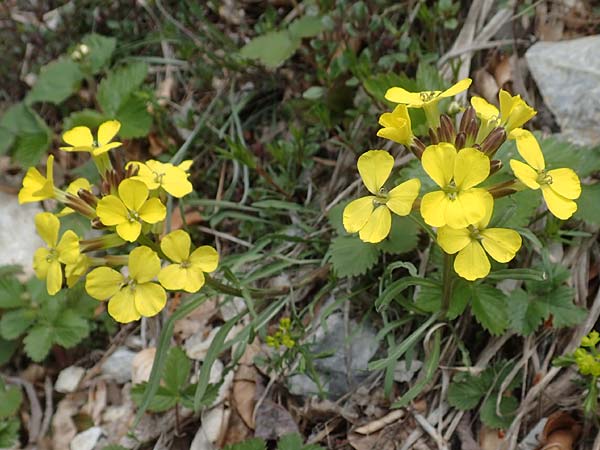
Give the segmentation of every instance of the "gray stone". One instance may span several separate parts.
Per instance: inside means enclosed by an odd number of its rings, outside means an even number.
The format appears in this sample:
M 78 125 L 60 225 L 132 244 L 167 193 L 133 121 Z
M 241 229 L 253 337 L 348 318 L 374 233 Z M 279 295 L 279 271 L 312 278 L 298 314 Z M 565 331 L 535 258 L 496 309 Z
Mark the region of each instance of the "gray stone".
M 348 335 L 346 332 L 342 313 L 332 313 L 325 322 L 325 327 L 320 327 L 315 334 L 314 341 L 311 350 L 311 354 L 327 354 L 331 356 L 315 359 L 314 364 L 319 376 L 319 380 L 325 393 L 331 398 L 339 398 L 353 389 L 369 375 L 368 363 L 375 354 L 379 346 L 374 329 L 370 325 L 360 324 L 351 320 L 348 327 Z M 319 393 L 317 384 L 307 376 L 300 374 L 289 378 L 290 391 L 294 394 L 309 396 Z
M 21 265 L 26 275 L 33 275 L 32 263 L 34 252 L 40 247 L 45 245 L 37 234 L 35 229 L 34 218 L 37 213 L 42 211 L 37 203 L 19 204 L 16 196 L 9 195 L 0 191 L 0 249 L 0 266 L 9 265 Z
M 558 42 L 540 42 L 533 45 L 527 52 L 525 56 L 531 72 L 547 105 L 554 114 L 564 136 L 572 142 L 579 145 L 592 146 L 600 144 L 600 36 L 591 36 L 583 38 Z
M 103 364 L 101 368 L 102 373 L 113 379 L 118 383 L 125 383 L 131 380 L 133 358 L 136 356 L 136 353 L 125 347 L 119 347 Z
M 64 393 L 68 393 L 75 392 L 85 373 L 85 369 L 81 367 L 77 366 L 69 366 L 61 371 L 58 377 L 54 387 L 57 392 Z
M 73 439 L 70 444 L 70 450 L 93 450 L 103 433 L 102 428 L 98 427 L 92 427 L 76 435 Z

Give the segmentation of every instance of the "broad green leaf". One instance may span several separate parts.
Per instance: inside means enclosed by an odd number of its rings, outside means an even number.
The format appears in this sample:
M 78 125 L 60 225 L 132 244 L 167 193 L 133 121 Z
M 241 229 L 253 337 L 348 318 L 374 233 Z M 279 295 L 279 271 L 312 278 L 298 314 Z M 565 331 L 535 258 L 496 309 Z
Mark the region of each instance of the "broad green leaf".
M 342 277 L 357 276 L 363 274 L 375 265 L 378 259 L 379 252 L 376 246 L 368 243 L 363 242 L 356 236 L 339 236 L 334 238 L 330 246 L 331 258 L 333 269 L 337 276 Z
M 585 147 L 579 147 L 557 137 L 551 136 L 540 140 L 540 144 L 543 151 L 547 169 L 564 168 L 571 168 L 581 177 L 586 177 L 600 169 L 600 147 L 595 147 L 591 148 Z
M 14 157 L 23 167 L 35 166 L 39 163 L 41 158 L 47 151 L 51 143 L 51 135 L 50 130 L 47 130 L 36 133 L 22 134 L 17 137 Z
M 328 212 L 327 217 L 330 224 L 337 233 L 338 235 L 343 236 L 348 235 L 343 225 L 343 211 L 347 205 L 348 205 L 349 201 L 339 203 L 335 206 Z
M 538 302 L 530 298 L 527 292 L 522 289 L 517 289 L 510 293 L 508 302 L 510 306 L 511 314 L 509 315 L 510 323 L 510 327 L 518 333 L 525 336 L 532 334 L 541 324 L 545 317 L 546 309 Z
M 9 419 L 0 420 L 0 448 L 13 448 L 18 438 L 18 434 L 20 426 L 20 422 L 18 418 L 11 418 Z
M 48 354 L 53 344 L 53 330 L 46 325 L 40 324 L 33 327 L 28 333 L 24 340 L 25 347 L 24 348 L 27 355 L 35 362 L 41 362 Z
M 509 428 L 516 413 L 519 403 L 515 397 L 502 397 L 499 408 L 500 414 L 499 416 L 496 412 L 496 407 L 497 395 L 491 395 L 483 403 L 480 414 L 481 421 L 490 428 L 501 429 L 505 429 Z
M 600 197 L 600 182 L 593 185 L 582 185 L 582 192 L 580 198 L 576 201 L 578 208 L 574 217 L 589 223 L 593 225 L 600 226 L 600 209 L 598 206 L 598 200 Z
M 209 383 L 201 402 L 201 407 L 208 407 L 214 404 L 218 397 L 219 391 L 222 383 Z M 180 399 L 181 404 L 185 407 L 189 409 L 194 409 L 194 399 L 195 393 L 197 389 L 197 384 L 195 383 L 187 386 L 184 390 Z
M 161 412 L 168 411 L 176 405 L 178 399 L 177 395 L 171 392 L 163 386 L 159 386 L 155 394 L 152 398 L 147 408 L 150 412 Z M 148 383 L 143 383 L 134 385 L 131 391 L 132 398 L 138 407 L 141 403 Z
M 68 58 L 64 57 L 50 63 L 42 68 L 35 84 L 26 97 L 25 102 L 30 105 L 36 102 L 46 102 L 59 104 L 75 93 L 80 83 L 84 76 L 80 69 L 78 64 Z
M 148 72 L 148 67 L 145 63 L 137 62 L 119 68 L 110 72 L 101 82 L 98 88 L 97 99 L 104 113 L 110 116 L 114 116 L 119 110 L 129 96 L 141 86 Z
M 299 47 L 301 42 L 299 38 L 293 36 L 287 31 L 272 31 L 253 39 L 243 47 L 240 51 L 241 56 L 245 58 L 258 60 L 267 67 L 273 69 L 279 66 L 294 54 Z
M 36 314 L 32 311 L 27 309 L 18 309 L 15 310 L 4 312 L 0 320 L 0 334 L 4 339 L 11 340 L 19 338 L 34 323 Z
M 298 19 L 291 23 L 288 29 L 291 35 L 297 38 L 304 38 L 313 37 L 319 34 L 323 29 L 323 24 L 321 16 L 305 16 Z
M 490 286 L 481 284 L 472 286 L 472 290 L 471 307 L 476 320 L 493 335 L 499 335 L 504 332 L 508 325 L 508 317 L 506 296 L 499 290 Z
M 461 315 L 465 308 L 471 295 L 471 290 L 468 284 L 461 280 L 456 280 L 447 314 L 448 314 L 448 319 L 452 320 Z M 416 299 L 416 306 L 428 312 L 433 312 L 440 311 L 441 308 L 442 286 L 423 286 L 419 292 Z
M 0 419 L 4 419 L 13 415 L 18 411 L 22 401 L 22 393 L 20 387 L 12 386 L 0 391 Z
M 0 128 L 7 129 L 11 134 L 24 133 L 35 133 L 40 130 L 39 121 L 41 118 L 28 106 L 24 103 L 20 102 L 8 108 L 2 116 L 0 120 Z
M 145 137 L 149 132 L 152 122 L 152 118 L 147 109 L 147 103 L 145 99 L 139 96 L 134 93 L 125 99 L 121 104 L 114 117 L 122 124 L 121 128 L 119 132 L 119 137 L 126 139 Z
M 89 62 L 91 70 L 94 74 L 107 67 L 111 57 L 116 47 L 116 39 L 112 37 L 106 37 L 96 33 L 92 33 L 82 37 L 82 44 L 84 44 L 88 47 L 89 51 L 85 58 Z
M 265 441 L 259 438 L 255 438 L 243 442 L 227 446 L 222 449 L 224 450 L 266 450 L 266 445 Z
M 387 253 L 393 254 L 397 255 L 407 253 L 415 249 L 418 243 L 419 232 L 420 230 L 418 225 L 413 220 L 408 217 L 401 217 L 394 214 L 392 216 L 392 225 L 390 235 L 383 241 L 377 245 L 379 249 Z
M 24 288 L 17 278 L 10 276 L 0 277 L 0 308 L 5 309 L 10 309 L 24 306 L 25 302 L 22 296 L 24 292 Z
M 490 387 L 484 385 L 479 377 L 473 376 L 467 373 L 456 375 L 448 387 L 448 401 L 452 406 L 461 410 L 469 410 L 475 408 Z
M 12 146 L 16 147 L 15 154 L 15 158 L 24 166 L 33 166 L 38 164 L 41 156 L 47 149 L 50 145 L 52 133 L 41 117 L 32 109 L 24 103 L 19 103 L 9 108 L 0 120 L 0 133 L 9 139 L 5 142 L 0 142 L 0 153 L 4 153 Z
M 103 114 L 97 111 L 89 109 L 85 109 L 71 113 L 68 117 L 63 120 L 63 130 L 69 130 L 77 126 L 84 126 L 94 130 L 98 128 L 100 124 L 107 120 L 107 117 Z
M 512 195 L 495 200 L 494 205 L 494 211 L 490 227 L 502 227 L 506 228 L 527 227 L 542 201 L 540 193 L 531 189 L 526 191 L 518 192 Z
M 6 340 L 0 337 L 0 367 L 8 362 L 9 362 L 19 345 L 19 341 L 15 340 Z
M 11 133 L 7 128 L 3 128 L 0 121 L 0 155 L 5 154 L 12 146 L 15 140 L 15 134 Z
M 66 348 L 73 347 L 82 341 L 89 333 L 89 322 L 83 318 L 73 310 L 68 309 L 62 312 L 54 323 L 54 341 L 58 344 Z
M 172 347 L 170 350 L 165 363 L 163 378 L 166 388 L 173 393 L 177 393 L 182 391 L 185 388 L 191 367 L 191 362 L 183 350 L 179 347 Z

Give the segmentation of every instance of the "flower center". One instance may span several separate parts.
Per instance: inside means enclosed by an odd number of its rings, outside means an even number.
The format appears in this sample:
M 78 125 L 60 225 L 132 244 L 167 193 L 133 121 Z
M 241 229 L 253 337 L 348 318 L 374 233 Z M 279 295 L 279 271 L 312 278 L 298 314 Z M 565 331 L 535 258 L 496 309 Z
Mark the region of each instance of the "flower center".
M 469 233 L 469 237 L 473 240 L 481 241 L 483 238 L 480 233 L 480 230 L 476 227 L 473 225 L 469 225 L 467 229 L 468 229 Z
M 130 290 L 132 293 L 135 292 L 136 286 L 137 286 L 137 282 L 133 279 L 128 277 L 125 281 L 124 283 L 125 283 L 124 287 Z
M 456 199 L 458 195 L 458 189 L 454 180 L 451 180 L 447 186 L 443 189 L 447 196 L 451 201 L 456 200 Z
M 157 183 L 162 184 L 163 182 L 163 178 L 165 175 L 165 173 L 161 173 L 154 171 L 153 170 L 154 177 L 154 181 Z
M 430 101 L 435 98 L 439 95 L 439 92 L 433 91 L 424 91 L 419 93 L 420 97 L 423 102 L 427 102 Z
M 128 211 L 127 220 L 131 223 L 140 221 L 139 220 L 139 215 L 136 211 L 130 210 Z
M 378 192 L 375 199 L 373 200 L 374 206 L 382 205 L 386 204 L 389 199 L 389 193 L 383 188 L 381 188 Z
M 181 268 L 186 269 L 190 267 L 191 267 L 191 262 L 189 260 L 185 260 L 181 262 L 180 265 Z
M 551 185 L 553 182 L 553 178 L 544 171 L 540 171 L 542 172 L 539 172 L 537 180 L 538 184 L 543 185 Z
M 49 248 L 49 253 L 46 258 L 46 262 L 48 263 L 52 263 L 53 261 L 57 260 L 58 256 L 58 251 L 54 248 Z

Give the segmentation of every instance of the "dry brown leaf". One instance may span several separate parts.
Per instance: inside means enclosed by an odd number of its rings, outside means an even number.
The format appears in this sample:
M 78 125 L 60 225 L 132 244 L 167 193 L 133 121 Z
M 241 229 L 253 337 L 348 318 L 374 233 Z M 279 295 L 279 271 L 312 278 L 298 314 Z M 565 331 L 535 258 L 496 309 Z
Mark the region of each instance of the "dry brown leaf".
M 82 411 L 91 417 L 95 425 L 100 425 L 102 415 L 106 408 L 107 404 L 107 383 L 103 380 L 98 380 L 98 382 L 93 386 L 88 389 L 88 401 L 82 409 Z
M 203 303 L 186 317 L 175 322 L 174 327 L 174 336 L 178 343 L 181 344 L 190 337 L 195 334 L 206 328 L 208 323 L 218 311 L 217 303 L 216 300 L 210 300 Z
M 480 430 L 479 437 L 479 443 L 481 450 L 498 450 L 504 441 L 503 437 L 498 430 L 482 426 Z
M 229 419 L 228 427 L 226 433 L 225 433 L 221 442 L 219 442 L 220 446 L 232 445 L 246 440 L 252 436 L 252 430 L 247 426 L 245 422 L 235 409 L 232 409 Z
M 499 60 L 495 65 L 493 72 L 494 76 L 497 86 L 503 89 L 507 89 L 513 81 L 513 64 L 515 61 L 516 56 L 510 56 L 505 54 L 499 56 Z
M 268 440 L 274 440 L 285 434 L 292 433 L 299 433 L 298 427 L 291 415 L 284 407 L 266 398 L 259 406 L 256 413 L 255 426 L 255 436 Z
M 568 413 L 561 411 L 557 411 L 548 418 L 540 439 L 540 444 L 539 449 L 572 450 L 582 431 L 582 426 Z
M 184 212 L 185 224 L 190 225 L 201 223 L 205 220 L 198 210 L 194 208 L 187 208 Z M 171 230 L 177 230 L 183 228 L 184 222 L 179 208 L 174 208 L 173 213 L 171 219 Z
M 496 103 L 496 100 L 499 89 L 498 85 L 494 76 L 489 73 L 485 68 L 480 68 L 475 72 L 474 77 L 474 90 L 482 97 L 491 103 Z
M 77 428 L 73 418 L 79 411 L 85 400 L 85 394 L 81 393 L 77 393 L 68 395 L 59 402 L 55 413 L 52 419 L 52 447 L 56 450 L 63 450 L 69 448 L 70 443 L 77 433 Z
M 256 381 L 236 380 L 233 384 L 233 403 L 237 412 L 248 428 L 254 429 L 255 427 L 254 415 L 256 387 Z
M 142 350 L 133 358 L 132 365 L 132 372 L 131 376 L 132 384 L 138 384 L 149 380 L 150 375 L 156 352 L 156 348 L 151 347 Z

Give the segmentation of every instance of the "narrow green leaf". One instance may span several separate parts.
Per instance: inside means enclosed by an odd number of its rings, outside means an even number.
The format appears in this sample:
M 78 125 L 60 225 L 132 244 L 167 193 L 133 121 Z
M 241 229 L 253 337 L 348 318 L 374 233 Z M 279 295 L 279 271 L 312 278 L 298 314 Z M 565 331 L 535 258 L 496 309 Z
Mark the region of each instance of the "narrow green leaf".
M 522 268 L 517 268 L 513 269 L 503 269 L 494 271 L 489 274 L 486 278 L 490 280 L 525 280 L 542 281 L 547 278 L 545 272 L 536 269 Z

